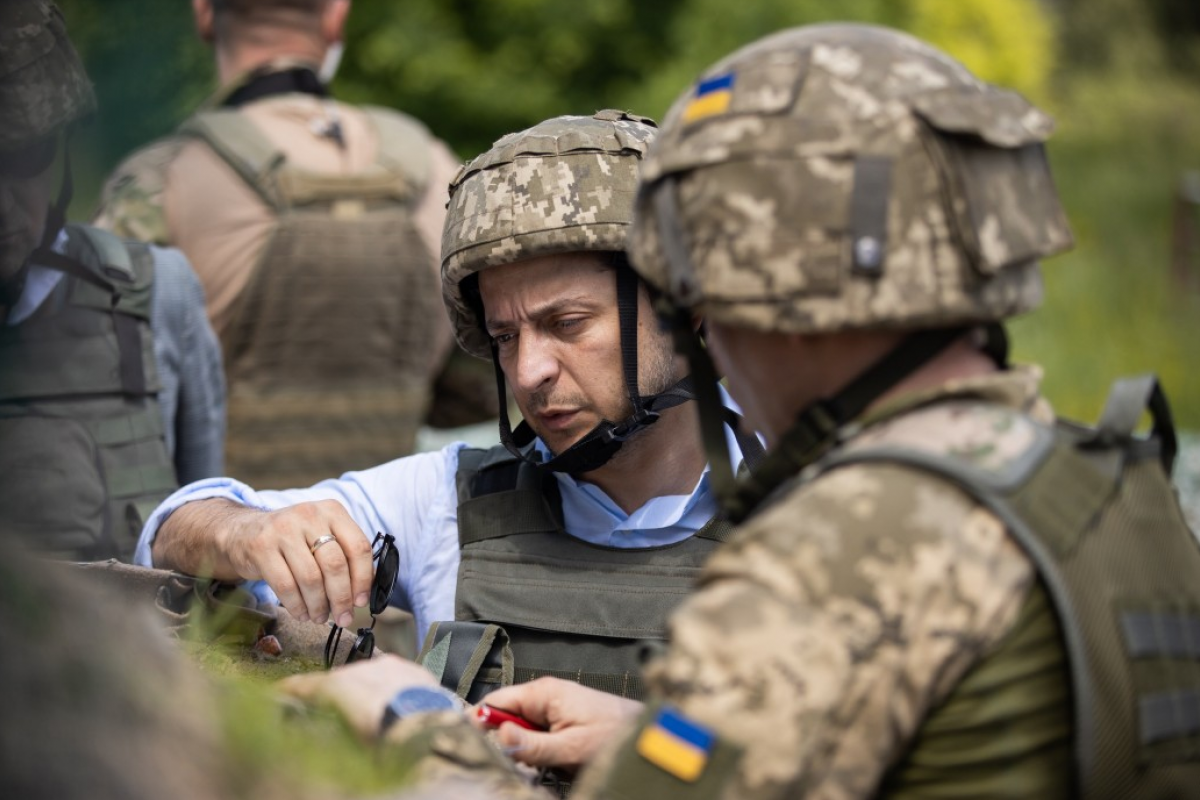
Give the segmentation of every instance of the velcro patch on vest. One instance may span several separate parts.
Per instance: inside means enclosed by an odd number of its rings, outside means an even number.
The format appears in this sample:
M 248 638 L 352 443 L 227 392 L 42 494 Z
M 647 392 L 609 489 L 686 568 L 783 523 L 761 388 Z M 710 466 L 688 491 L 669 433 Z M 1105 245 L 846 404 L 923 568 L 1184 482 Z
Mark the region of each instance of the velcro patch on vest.
M 716 738 L 709 729 L 689 719 L 678 711 L 670 707 L 664 707 L 659 709 L 653 721 L 642 730 L 638 737 L 636 747 L 639 754 L 649 762 L 680 779 L 693 784 L 700 776 L 707 763 Z

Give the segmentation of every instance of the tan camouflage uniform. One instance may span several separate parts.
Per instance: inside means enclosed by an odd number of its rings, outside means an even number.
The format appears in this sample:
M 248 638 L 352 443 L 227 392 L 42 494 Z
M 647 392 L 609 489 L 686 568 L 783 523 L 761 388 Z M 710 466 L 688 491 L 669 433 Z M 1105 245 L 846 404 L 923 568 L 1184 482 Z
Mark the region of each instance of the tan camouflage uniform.
M 648 667 L 646 677 L 652 695 L 716 731 L 723 742 L 743 749 L 735 770 L 718 796 L 728 798 L 792 796 L 842 798 L 874 796 L 885 770 L 904 754 L 924 719 L 980 658 L 1010 632 L 1035 574 L 1033 566 L 996 517 L 944 480 L 898 465 L 857 465 L 835 470 L 808 483 L 800 483 L 741 528 L 733 541 L 710 560 L 696 594 L 673 616 L 669 653 Z M 1038 372 L 1032 368 L 969 382 L 901 400 L 844 447 L 898 444 L 942 454 L 971 454 L 983 468 L 1018 457 L 1034 442 L 1029 426 L 1011 425 L 1011 408 L 1048 420 L 1048 409 L 1037 394 Z M 594 783 L 579 796 L 611 796 Z
M 174 135 L 147 145 L 127 158 L 107 180 L 95 224 L 123 235 L 178 247 L 188 254 L 205 289 L 209 317 L 226 351 L 227 368 L 235 361 L 229 349 L 245 348 L 238 327 L 246 324 L 239 310 L 255 288 L 254 274 L 279 227 L 274 210 L 211 148 L 199 138 Z M 288 93 L 248 102 L 237 110 L 286 155 L 289 168 L 336 177 L 361 174 L 375 166 L 379 150 L 375 128 L 360 107 L 299 93 Z M 431 311 L 422 314 L 420 341 L 410 348 L 426 354 L 422 381 L 434 391 L 425 420 L 438 427 L 455 427 L 495 418 L 497 408 L 491 373 L 457 351 L 433 289 L 421 302 Z M 429 258 L 429 270 L 436 276 L 448 185 L 460 163 L 444 142 L 426 135 L 428 170 L 425 190 L 412 207 L 412 222 Z M 200 110 L 214 109 L 246 81 L 246 77 L 230 83 L 204 103 Z M 313 133 L 334 118 L 343 132 L 344 150 L 329 138 Z M 280 70 L 303 65 L 290 59 L 277 59 L 266 67 Z M 231 440 L 242 440 L 239 416 L 232 413 Z M 395 375 L 395 383 L 408 385 L 414 380 L 407 372 Z M 242 381 L 231 368 L 231 396 Z M 434 281 L 413 277 L 411 281 L 432 288 Z M 263 483 L 257 475 L 234 475 Z

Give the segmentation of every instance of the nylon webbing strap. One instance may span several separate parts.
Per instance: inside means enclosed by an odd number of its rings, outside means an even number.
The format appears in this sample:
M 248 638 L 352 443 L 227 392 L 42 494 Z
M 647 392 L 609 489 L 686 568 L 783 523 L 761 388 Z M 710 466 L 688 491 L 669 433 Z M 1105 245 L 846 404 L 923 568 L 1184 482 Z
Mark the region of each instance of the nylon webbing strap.
M 676 350 L 686 357 L 694 379 L 696 398 L 698 403 L 702 442 L 709 461 L 709 479 L 715 495 L 724 505 L 733 500 L 737 486 L 731 465 L 722 422 L 724 418 L 724 408 L 717 389 L 718 379 L 711 359 L 693 330 L 690 312 L 676 306 L 670 312 L 671 326 Z
M 123 392 L 129 397 L 137 397 L 146 395 L 147 384 L 142 356 L 141 337 L 138 320 L 117 310 L 116 305 L 120 297 L 114 294 L 112 316 L 119 352 L 119 368 Z
M 1103 443 L 1106 436 L 1109 441 L 1131 438 L 1143 414 L 1149 410 L 1152 420 L 1151 436 L 1160 442 L 1161 450 L 1160 457 L 1167 474 L 1171 474 L 1178 447 L 1177 436 L 1170 408 L 1157 377 L 1153 373 L 1136 377 L 1120 379 L 1113 384 L 1097 427 Z
M 877 276 L 882 274 L 887 241 L 887 215 L 890 192 L 892 161 L 889 157 L 863 156 L 856 159 L 851 202 L 850 220 L 852 241 L 853 269 L 862 274 Z
M 541 677 L 553 677 L 574 682 L 587 687 L 625 698 L 639 700 L 645 696 L 645 685 L 640 675 L 632 673 L 611 674 L 594 672 L 535 669 L 516 667 L 514 674 L 514 683 L 525 683 Z
M 1140 740 L 1143 745 L 1150 745 L 1167 740 L 1192 736 L 1200 734 L 1200 692 L 1193 690 L 1163 692 L 1144 696 L 1138 700 Z
M 1127 651 L 1132 658 L 1159 658 L 1200 660 L 1200 615 L 1177 612 L 1128 611 L 1121 613 L 1120 624 Z
M 722 543 L 727 542 L 735 529 L 734 525 L 724 518 L 717 516 L 694 534 L 698 538 L 705 539 Z
M 49 210 L 45 224 L 40 249 L 50 250 L 59 233 L 66 223 L 66 213 L 73 194 L 73 179 L 70 160 L 70 151 L 69 142 L 72 130 L 68 128 L 63 141 L 63 171 L 58 198 Z
M 619 332 L 623 374 L 634 417 L 643 412 L 638 380 L 637 324 L 638 320 L 638 279 L 633 271 L 627 268 L 617 268 L 616 273 L 617 304 L 619 320 Z
M 800 413 L 795 422 L 763 460 L 759 468 L 743 481 L 729 509 L 730 519 L 739 523 L 776 488 L 827 452 L 836 442 L 838 429 L 860 415 L 875 401 L 904 378 L 922 367 L 963 335 L 966 329 L 953 328 L 919 331 L 914 333 L 831 398 L 815 402 Z
M 138 320 L 118 309 L 121 296 L 114 282 L 87 268 L 73 259 L 46 248 L 41 248 L 32 255 L 38 264 L 55 269 L 99 288 L 111 294 L 111 312 L 119 353 L 119 371 L 123 393 L 131 397 L 146 396 L 147 388 L 142 354 L 141 337 Z

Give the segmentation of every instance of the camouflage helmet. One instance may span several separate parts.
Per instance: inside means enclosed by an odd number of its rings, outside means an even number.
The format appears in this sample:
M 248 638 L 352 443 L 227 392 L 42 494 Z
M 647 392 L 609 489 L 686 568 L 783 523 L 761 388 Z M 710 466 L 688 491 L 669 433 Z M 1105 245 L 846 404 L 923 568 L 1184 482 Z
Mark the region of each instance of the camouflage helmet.
M 810 333 L 872 328 L 920 329 L 993 321 L 1036 307 L 1042 292 L 1038 259 L 1067 249 L 1073 241 L 1047 166 L 1043 145 L 1052 128 L 1052 120 L 1017 94 L 980 82 L 964 66 L 914 37 L 883 28 L 854 24 L 827 24 L 782 31 L 723 58 L 674 104 L 645 166 L 628 253 L 641 276 L 681 307 L 731 325 L 766 331 Z
M 452 182 L 442 241 L 442 293 L 459 343 L 469 352 L 482 358 L 491 358 L 490 344 L 474 306 L 463 294 L 462 280 L 487 268 L 545 255 L 581 251 L 624 251 L 631 221 L 639 165 L 656 130 L 653 120 L 619 111 L 603 110 L 592 116 L 561 116 L 499 139 L 492 148 L 464 166 Z
M 95 110 L 95 99 L 91 85 L 78 55 L 68 38 L 64 21 L 58 8 L 48 0 L 6 0 L 0 4 L 0 116 L 5 122 L 0 128 L 0 151 L 18 150 L 48 136 Z

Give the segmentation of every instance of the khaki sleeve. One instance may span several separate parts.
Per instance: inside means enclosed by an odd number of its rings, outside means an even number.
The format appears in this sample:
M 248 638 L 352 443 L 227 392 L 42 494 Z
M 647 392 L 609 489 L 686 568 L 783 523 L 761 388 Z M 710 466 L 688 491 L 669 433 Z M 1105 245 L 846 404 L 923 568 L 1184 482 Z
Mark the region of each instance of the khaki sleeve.
M 169 166 L 180 149 L 181 141 L 167 139 L 149 145 L 134 153 L 119 165 L 105 182 L 99 207 L 92 221 L 95 226 L 109 230 L 121 237 L 166 246 L 172 245 L 163 198 Z
M 547 800 L 550 796 L 518 771 L 512 762 L 498 751 L 484 734 L 475 729 L 457 712 L 418 715 L 397 721 L 387 732 L 381 747 L 392 757 L 402 758 L 412 764 L 411 783 L 415 790 L 414 796 L 445 797 L 486 800 Z
M 668 653 L 646 669 L 651 695 L 714 734 L 714 743 L 701 776 L 671 797 L 771 798 L 776 797 L 866 798 L 873 796 L 886 769 L 905 751 L 927 710 L 947 695 L 967 669 L 1011 630 L 1033 577 L 1033 568 L 996 518 L 948 484 L 895 465 L 844 467 L 802 487 L 743 527 L 706 567 L 699 590 L 672 616 Z M 590 775 L 580 797 L 641 797 L 642 793 L 608 789 L 632 770 L 646 770 L 648 759 L 629 746 L 615 756 L 603 776 Z M 654 723 L 646 719 L 635 739 Z

